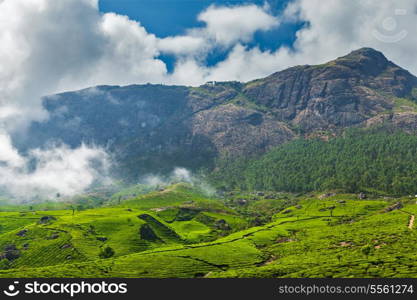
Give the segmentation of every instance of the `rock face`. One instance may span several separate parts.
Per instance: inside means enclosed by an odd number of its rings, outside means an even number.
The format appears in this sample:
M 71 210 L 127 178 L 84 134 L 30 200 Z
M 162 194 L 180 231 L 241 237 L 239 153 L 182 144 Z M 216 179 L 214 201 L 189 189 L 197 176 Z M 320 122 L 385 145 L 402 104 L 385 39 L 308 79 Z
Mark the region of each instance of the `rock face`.
M 17 141 L 17 145 L 22 152 L 34 147 L 41 147 L 51 141 L 60 141 L 72 147 L 77 147 L 83 142 L 105 146 L 119 161 L 124 173 L 134 177 L 139 175 L 136 170 L 156 172 L 170 170 L 174 165 L 190 168 L 213 167 L 216 158 L 230 156 L 246 156 L 265 152 L 274 147 L 300 136 L 323 136 L 323 132 L 335 135 L 345 128 L 355 126 L 369 127 L 375 125 L 389 123 L 396 127 L 412 132 L 417 132 L 417 86 L 417 78 L 386 59 L 382 53 L 369 48 L 363 48 L 323 65 L 294 67 L 248 83 L 228 82 L 209 83 L 199 87 L 169 86 L 159 85 L 103 86 L 46 97 L 43 104 L 50 114 L 48 121 L 32 123 L 25 137 Z
M 276 73 L 266 78 L 249 83 L 245 86 L 244 93 L 259 104 L 268 107 L 278 115 L 281 120 L 298 126 L 307 131 L 322 129 L 329 129 L 337 127 L 345 127 L 359 124 L 370 118 L 388 110 L 392 110 L 394 106 L 393 98 L 414 97 L 413 92 L 417 82 L 415 77 L 386 59 L 382 53 L 369 48 L 365 48 L 353 52 L 346 56 L 322 65 L 314 66 L 300 66 Z
M 292 139 L 294 134 L 287 125 L 271 115 L 262 113 L 253 109 L 237 106 L 234 104 L 226 104 L 209 110 L 205 110 L 198 113 L 192 118 L 192 128 L 193 134 L 209 137 L 215 148 L 224 155 L 237 155 L 252 154 L 266 151 L 273 146 L 279 145 Z

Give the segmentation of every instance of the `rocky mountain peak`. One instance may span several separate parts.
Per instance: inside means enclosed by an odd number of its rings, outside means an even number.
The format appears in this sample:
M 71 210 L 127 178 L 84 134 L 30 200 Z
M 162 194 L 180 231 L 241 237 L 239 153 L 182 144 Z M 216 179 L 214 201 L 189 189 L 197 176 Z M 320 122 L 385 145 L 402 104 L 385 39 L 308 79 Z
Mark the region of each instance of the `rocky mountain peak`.
M 363 75 L 376 76 L 381 73 L 385 70 L 390 66 L 394 66 L 384 55 L 384 54 L 372 48 L 363 48 L 353 51 L 347 55 L 339 58 L 333 61 L 334 64 L 339 65 L 345 66 L 358 71 Z
M 398 98 L 415 99 L 414 91 L 417 85 L 417 78 L 408 72 L 388 60 L 382 53 L 371 48 L 363 48 L 324 64 L 319 65 L 294 67 L 274 74 L 264 79 L 257 80 L 247 84 L 244 90 L 245 95 L 259 105 L 266 107 L 277 116 L 279 120 L 289 123 L 309 132 L 317 130 L 326 130 L 338 127 L 347 127 L 360 124 L 369 118 L 393 109 Z
M 372 48 L 366 47 L 364 47 L 359 49 L 355 50 L 344 56 L 341 58 L 349 58 L 353 60 L 355 59 L 366 58 L 372 59 L 375 61 L 383 61 L 388 62 L 388 61 L 384 54 L 381 52 Z

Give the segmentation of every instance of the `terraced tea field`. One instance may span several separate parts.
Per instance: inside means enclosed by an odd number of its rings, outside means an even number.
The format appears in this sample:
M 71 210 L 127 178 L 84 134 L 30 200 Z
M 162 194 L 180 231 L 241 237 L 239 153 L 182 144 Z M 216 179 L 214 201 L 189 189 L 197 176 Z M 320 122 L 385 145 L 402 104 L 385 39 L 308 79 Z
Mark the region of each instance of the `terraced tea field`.
M 413 198 L 386 199 L 382 198 L 359 200 L 356 195 L 332 195 L 323 198 L 318 195 L 300 196 L 292 198 L 261 194 L 257 199 L 242 200 L 236 205 L 236 199 L 210 199 L 184 184 L 177 184 L 166 189 L 125 200 L 86 210 L 27 210 L 19 212 L 0 212 L 0 248 L 2 252 L 0 263 L 0 277 L 152 277 L 156 278 L 191 277 L 417 277 L 417 233 L 410 221 L 417 212 L 417 206 Z M 268 222 L 259 221 L 260 216 L 270 211 Z M 288 205 L 279 209 L 284 204 Z

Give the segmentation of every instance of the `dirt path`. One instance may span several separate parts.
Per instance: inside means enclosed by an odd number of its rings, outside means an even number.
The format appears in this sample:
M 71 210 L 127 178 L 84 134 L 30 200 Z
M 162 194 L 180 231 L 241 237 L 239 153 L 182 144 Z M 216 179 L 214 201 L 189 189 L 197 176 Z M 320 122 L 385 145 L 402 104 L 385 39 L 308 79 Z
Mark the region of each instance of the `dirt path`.
M 413 229 L 414 222 L 415 218 L 415 215 L 411 215 L 410 218 L 408 226 L 409 229 Z

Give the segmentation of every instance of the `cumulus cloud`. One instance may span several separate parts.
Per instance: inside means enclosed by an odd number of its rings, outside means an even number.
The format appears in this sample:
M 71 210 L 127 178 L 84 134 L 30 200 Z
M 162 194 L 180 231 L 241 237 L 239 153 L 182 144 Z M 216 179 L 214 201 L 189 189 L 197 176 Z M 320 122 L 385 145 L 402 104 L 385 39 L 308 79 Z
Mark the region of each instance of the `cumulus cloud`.
M 99 35 L 106 40 L 103 46 L 106 50 L 93 62 L 88 79 L 89 85 L 98 84 L 130 84 L 148 82 L 162 82 L 167 72 L 165 64 L 160 60 L 156 58 L 160 54 L 157 45 L 157 39 L 153 34 L 149 34 L 138 22 L 130 20 L 125 16 L 122 16 L 111 13 L 107 13 L 102 16 L 99 25 Z M 85 84 L 83 80 L 77 85 Z
M 214 48 L 219 47 L 224 49 L 232 46 L 237 43 L 250 42 L 257 31 L 266 31 L 278 26 L 279 22 L 278 18 L 270 14 L 267 6 L 262 7 L 251 4 L 236 6 L 221 6 L 211 5 L 197 16 L 198 21 L 205 23 L 203 27 L 188 29 L 186 35 L 169 37 L 158 40 L 158 47 L 161 52 L 174 54 L 180 57 L 187 56 L 193 56 L 193 58 L 203 58 Z
M 149 32 L 138 22 L 114 13 L 100 14 L 96 0 L 5 0 L 0 3 L 0 117 L 2 125 L 8 132 L 14 128 L 19 128 L 30 120 L 47 118 L 40 104 L 41 96 L 59 91 L 77 89 L 100 84 L 165 83 L 197 85 L 209 80 L 251 80 L 296 64 L 319 63 L 332 59 L 356 48 L 370 46 L 381 50 L 393 60 L 417 73 L 417 63 L 414 59 L 414 52 L 417 42 L 415 32 L 415 0 L 394 1 L 360 0 L 353 1 L 329 0 L 324 3 L 318 0 L 292 0 L 281 16 L 273 16 L 268 7 L 251 4 L 230 6 L 210 6 L 195 17 L 203 23 L 201 27 L 188 29 L 184 35 L 159 38 Z M 247 46 L 257 31 L 266 31 L 288 22 L 304 22 L 308 25 L 298 30 L 292 50 L 282 47 L 275 50 L 263 51 L 256 47 Z M 206 66 L 204 58 L 218 46 L 231 49 L 226 59 L 211 67 Z M 178 57 L 173 73 L 169 74 L 165 65 L 158 57 L 162 53 L 169 53 Z M 397 33 L 402 34 L 396 42 Z
M 329 0 L 325 4 L 318 0 L 293 0 L 281 16 L 273 16 L 268 7 L 251 4 L 236 6 L 210 6 L 195 17 L 203 23 L 201 27 L 188 29 L 184 35 L 159 38 L 149 32 L 138 22 L 113 13 L 101 14 L 95 0 L 5 0 L 0 3 L 0 102 L 0 116 L 3 126 L 8 131 L 34 119 L 42 119 L 47 117 L 40 104 L 41 96 L 59 91 L 77 89 L 100 84 L 164 83 L 198 85 L 210 80 L 249 80 L 264 76 L 292 65 L 321 63 L 363 46 L 370 46 L 382 50 L 391 59 L 417 73 L 413 50 L 417 44 L 417 39 L 414 33 L 415 0 L 392 1 L 360 0 L 353 1 Z M 264 52 L 257 47 L 247 47 L 257 31 L 267 31 L 287 22 L 304 22 L 308 25 L 298 30 L 292 50 L 284 47 Z M 203 59 L 217 47 L 231 48 L 227 58 L 208 68 Z M 158 58 L 161 53 L 169 53 L 178 57 L 173 73 L 169 75 L 165 64 Z M 404 34 L 404 29 L 407 35 L 394 43 L 389 42 L 398 32 Z
M 284 47 L 275 52 L 267 51 L 262 51 L 257 47 L 250 49 L 238 43 L 229 54 L 226 60 L 220 62 L 215 66 L 205 71 L 207 80 L 224 81 L 230 80 L 231 77 L 235 80 L 245 82 L 253 79 L 260 78 L 282 69 L 292 63 L 290 61 L 294 62 L 294 58 L 288 48 Z
M 99 12 L 96 0 L 5 0 L 0 3 L 0 114 L 2 126 L 8 131 L 27 125 L 27 121 L 41 120 L 47 117 L 41 106 L 41 97 L 58 91 L 77 89 L 98 84 L 123 84 L 162 81 L 166 73 L 166 65 L 156 58 L 159 54 L 155 36 L 149 33 L 137 22 L 130 20 L 126 17 L 110 13 L 104 15 Z
M 101 177 L 96 165 L 108 165 L 108 160 L 103 149 L 84 146 L 77 149 L 70 149 L 64 145 L 44 150 L 36 149 L 23 156 L 13 147 L 13 136 L 23 131 L 30 122 L 36 120 L 42 121 L 48 117 L 42 106 L 42 96 L 64 90 L 70 90 L 98 84 L 123 84 L 161 80 L 167 71 L 163 62 L 155 58 L 159 53 L 156 47 L 156 37 L 149 33 L 138 23 L 120 15 L 99 13 L 97 0 L 2 0 L 0 6 L 0 189 L 19 198 L 25 195 L 30 198 L 34 195 L 49 197 L 57 192 L 68 195 L 80 192 Z M 101 162 L 90 165 L 92 161 Z
M 417 74 L 417 63 L 413 57 L 417 45 L 416 26 L 415 28 L 417 2 L 413 0 L 389 1 L 365 0 L 346 1 L 338 0 L 328 0 L 324 6 L 321 0 L 297 0 L 289 5 L 285 14 L 295 16 L 300 20 L 308 22 L 308 26 L 297 32 L 297 38 L 294 46 L 296 50 L 294 57 L 296 61 L 313 64 L 332 59 L 347 52 L 364 46 L 373 47 L 382 51 L 391 59 Z
M 17 150 L 13 147 L 12 142 L 10 137 L 7 133 L 3 132 L 1 133 L 0 134 L 0 144 L 1 148 L 0 155 L 0 161 L 3 165 L 3 167 L 6 163 L 7 167 L 9 167 L 13 168 L 18 167 L 20 167 L 24 165 L 24 160 L 19 154 Z
M 417 74 L 417 62 L 414 58 L 414 51 L 417 47 L 417 37 L 415 33 L 416 9 L 416 0 L 393 1 L 361 0 L 348 1 L 338 0 L 329 0 L 325 2 L 318 0 L 295 0 L 289 3 L 281 18 L 281 22 L 303 22 L 307 25 L 297 31 L 295 41 L 291 49 L 282 46 L 274 51 L 261 51 L 258 47 L 250 48 L 237 44 L 225 60 L 210 68 L 200 64 L 200 72 L 206 80 L 220 80 L 233 79 L 245 81 L 265 76 L 288 67 L 300 64 L 317 64 L 325 62 L 346 54 L 351 51 L 363 47 L 373 47 L 385 53 L 389 59 Z M 183 73 L 185 68 L 192 64 L 187 60 L 187 64 L 178 64 L 178 70 Z M 193 72 L 197 72 L 194 65 Z
M 278 20 L 267 12 L 265 8 L 255 5 L 242 5 L 244 6 L 225 7 L 211 6 L 198 16 L 198 20 L 206 23 L 206 27 L 202 31 L 215 41 L 217 43 L 221 45 L 229 46 L 237 42 L 250 42 L 255 32 L 261 30 L 268 30 L 278 25 Z
M 158 40 L 158 47 L 160 51 L 164 53 L 173 54 L 179 56 L 195 55 L 206 52 L 211 48 L 208 42 L 204 37 L 196 35 L 195 36 L 189 35 L 181 36 L 169 37 L 162 39 Z

